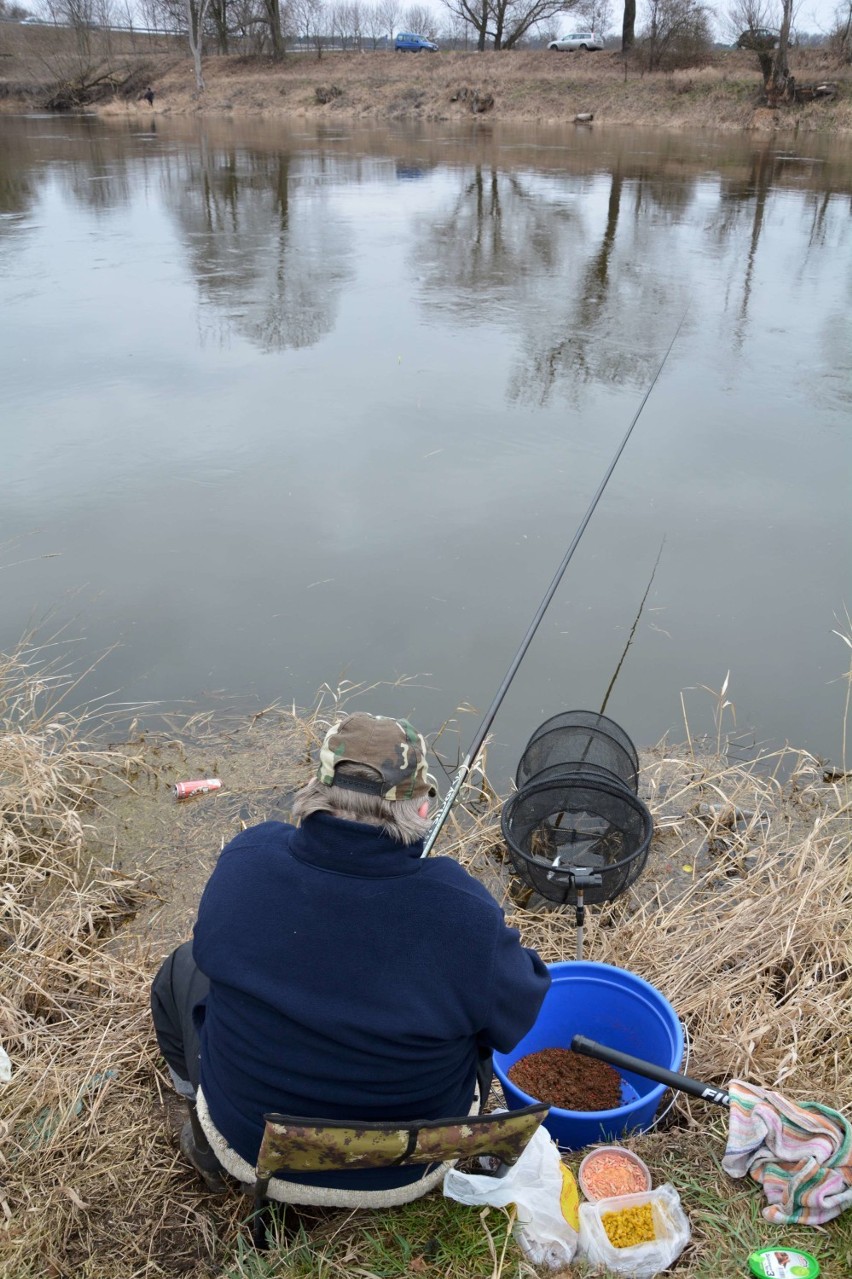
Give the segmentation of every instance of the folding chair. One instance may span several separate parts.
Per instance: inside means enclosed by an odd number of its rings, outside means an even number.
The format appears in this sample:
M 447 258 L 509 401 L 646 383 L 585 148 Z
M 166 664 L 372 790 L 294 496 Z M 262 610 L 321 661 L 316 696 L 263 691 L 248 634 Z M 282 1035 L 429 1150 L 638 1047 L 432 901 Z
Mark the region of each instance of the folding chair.
M 440 1120 L 369 1123 L 309 1119 L 272 1113 L 264 1115 L 265 1129 L 256 1164 L 251 1238 L 258 1249 L 263 1250 L 267 1247 L 268 1192 L 270 1180 L 276 1172 L 291 1175 L 346 1170 L 427 1165 L 491 1155 L 505 1165 L 514 1165 L 549 1111 L 547 1104 L 537 1103 L 522 1109 Z

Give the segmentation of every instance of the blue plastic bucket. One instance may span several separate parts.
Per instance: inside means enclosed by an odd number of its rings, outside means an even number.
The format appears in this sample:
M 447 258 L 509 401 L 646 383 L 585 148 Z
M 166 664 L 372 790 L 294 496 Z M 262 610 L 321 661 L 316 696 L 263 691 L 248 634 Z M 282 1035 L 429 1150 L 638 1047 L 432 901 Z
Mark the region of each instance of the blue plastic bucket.
M 681 1067 L 684 1047 L 682 1027 L 673 1007 L 655 987 L 628 971 L 603 963 L 577 961 L 548 964 L 553 980 L 534 1026 L 510 1054 L 494 1053 L 494 1072 L 501 1084 L 508 1109 L 519 1109 L 538 1099 L 524 1093 L 508 1079 L 508 1072 L 518 1059 L 546 1048 L 569 1048 L 573 1036 L 579 1033 L 606 1045 L 676 1071 Z M 544 1125 L 562 1148 L 574 1150 L 596 1142 L 617 1140 L 629 1131 L 645 1131 L 652 1123 L 666 1086 L 622 1070 L 622 1105 L 615 1109 L 591 1112 L 573 1111 L 552 1107 Z

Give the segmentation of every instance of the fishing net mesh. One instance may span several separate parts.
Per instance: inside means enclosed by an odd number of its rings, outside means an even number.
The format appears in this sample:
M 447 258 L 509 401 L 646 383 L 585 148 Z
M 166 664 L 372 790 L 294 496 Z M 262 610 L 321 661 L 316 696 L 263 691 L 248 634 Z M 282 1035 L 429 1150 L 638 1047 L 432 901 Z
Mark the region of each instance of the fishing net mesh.
M 613 900 L 637 879 L 647 859 L 653 828 L 652 816 L 644 803 L 617 781 L 574 775 L 559 775 L 531 782 L 509 799 L 503 807 L 501 821 L 502 831 L 516 875 L 546 899 L 559 903 L 576 905 L 578 887 L 582 889 L 586 904 L 597 904 Z
M 610 775 L 612 780 L 621 783 L 635 794 L 638 788 L 639 761 L 636 749 L 628 735 L 615 722 L 596 712 L 584 711 L 570 711 L 554 716 L 539 727 L 531 737 L 520 760 L 516 776 L 517 784 L 520 790 L 547 770 L 560 769 L 567 773 L 585 773 L 588 777 Z

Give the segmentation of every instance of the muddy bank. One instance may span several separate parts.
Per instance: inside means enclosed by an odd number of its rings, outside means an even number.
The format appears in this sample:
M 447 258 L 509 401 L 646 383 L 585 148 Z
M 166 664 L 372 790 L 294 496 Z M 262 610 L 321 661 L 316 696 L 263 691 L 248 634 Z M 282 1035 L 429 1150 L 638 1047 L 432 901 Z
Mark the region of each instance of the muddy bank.
M 247 826 L 266 820 L 289 821 L 293 793 L 313 775 L 325 723 L 314 714 L 272 706 L 260 715 L 244 719 L 219 711 L 176 726 L 177 734 L 143 734 L 118 748 L 117 754 L 142 760 L 128 788 L 120 770 L 99 815 L 99 860 L 110 862 L 121 874 L 143 874 L 155 892 L 127 933 L 142 936 L 162 954 L 190 934 L 201 892 L 223 846 Z M 714 752 L 712 743 L 667 746 L 640 749 L 640 794 L 654 815 L 654 836 L 643 872 L 618 910 L 670 909 L 690 896 L 699 882 L 711 883 L 726 895 L 752 872 L 779 836 L 793 845 L 806 840 L 815 809 L 842 807 L 841 788 L 817 761 L 803 752 L 784 750 L 744 766 L 734 765 Z M 573 953 L 574 907 L 556 907 L 518 879 L 500 830 L 500 813 L 504 799 L 474 772 L 440 838 L 437 853 L 459 858 L 506 908 L 549 932 L 549 916 L 563 934 L 560 944 Z M 174 786 L 180 779 L 220 778 L 221 790 L 182 801 L 175 798 Z M 593 934 L 611 925 L 610 911 L 602 910 L 586 921 Z M 437 767 L 443 793 L 455 769 Z
M 432 57 L 403 57 L 388 51 L 325 54 L 320 60 L 308 55 L 289 55 L 280 63 L 236 56 L 208 58 L 204 65 L 205 93 L 197 94 L 190 60 L 173 44 L 170 48 L 119 50 L 110 55 L 114 69 L 128 77 L 123 89 L 120 74 L 114 91 L 89 108 L 104 116 L 245 115 L 328 122 L 459 121 L 574 124 L 576 116 L 591 117 L 593 124 L 681 129 L 782 130 L 836 134 L 852 132 L 852 70 L 834 64 L 822 50 L 795 50 L 790 65 L 798 83 L 836 82 L 837 97 L 776 110 L 762 106 L 761 78 L 752 54 L 720 49 L 706 67 L 674 72 L 643 73 L 623 61 L 619 53 L 578 56 L 554 54 L 545 50 L 511 53 L 442 52 Z M 33 61 L 23 45 L 4 64 L 5 89 L 0 81 L 0 108 L 10 110 L 39 104 L 52 65 L 69 79 L 74 65 L 56 54 Z M 151 82 L 155 95 L 152 107 L 136 92 L 140 76 Z

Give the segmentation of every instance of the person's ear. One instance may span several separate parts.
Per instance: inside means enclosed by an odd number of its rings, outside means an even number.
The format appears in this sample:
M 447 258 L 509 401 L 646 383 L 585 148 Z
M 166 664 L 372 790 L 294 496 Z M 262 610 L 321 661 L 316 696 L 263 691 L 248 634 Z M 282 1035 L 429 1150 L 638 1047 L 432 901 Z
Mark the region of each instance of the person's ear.
M 422 818 L 427 818 L 429 811 L 429 805 L 428 800 L 422 803 L 418 810 L 419 816 Z

